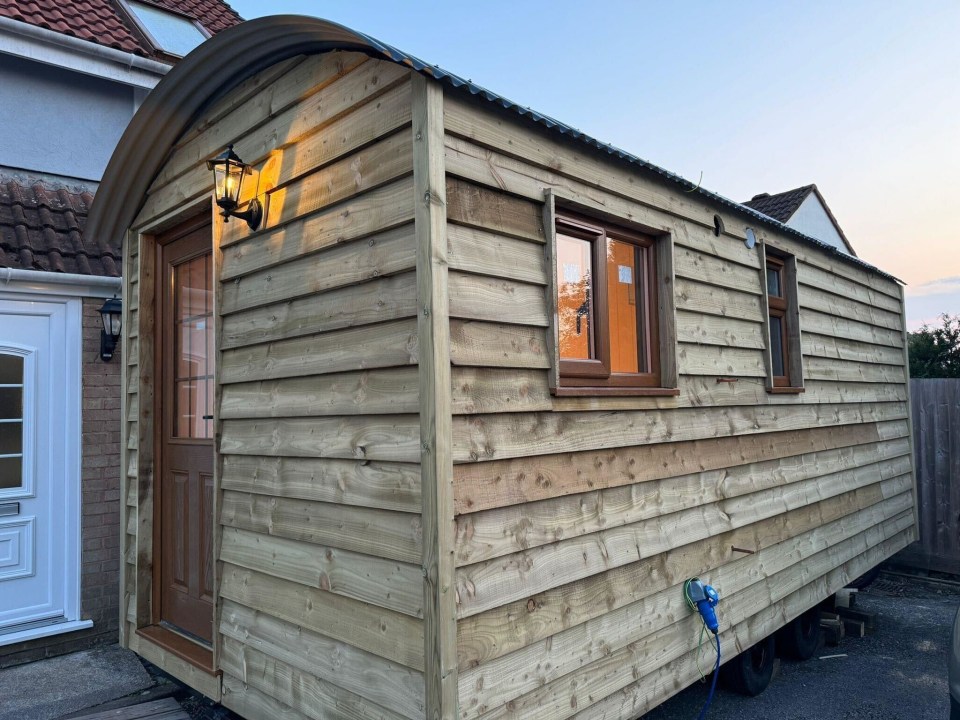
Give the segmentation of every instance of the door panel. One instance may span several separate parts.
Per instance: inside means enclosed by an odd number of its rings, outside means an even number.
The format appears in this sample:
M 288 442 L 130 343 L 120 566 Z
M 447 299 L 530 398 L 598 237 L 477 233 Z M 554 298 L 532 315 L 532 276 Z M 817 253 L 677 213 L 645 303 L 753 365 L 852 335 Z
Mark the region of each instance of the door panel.
M 67 620 L 68 584 L 64 570 L 76 547 L 68 532 L 68 508 L 65 498 L 72 473 L 65 454 L 72 441 L 64 381 L 69 375 L 66 349 L 63 344 L 68 334 L 68 307 L 62 302 L 0 300 L 0 634 L 14 632 L 34 623 L 46 624 Z
M 212 641 L 213 595 L 212 589 L 213 487 L 213 379 L 214 371 L 212 234 L 208 218 L 205 222 L 192 220 L 158 238 L 161 285 L 157 305 L 156 333 L 160 343 L 158 419 L 160 423 L 159 485 L 159 612 L 155 619 L 208 643 Z

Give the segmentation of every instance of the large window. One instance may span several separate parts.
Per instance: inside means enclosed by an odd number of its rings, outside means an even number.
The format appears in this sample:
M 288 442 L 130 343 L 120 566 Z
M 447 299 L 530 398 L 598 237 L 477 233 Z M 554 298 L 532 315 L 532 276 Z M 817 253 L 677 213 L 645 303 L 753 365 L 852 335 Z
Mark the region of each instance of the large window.
M 564 213 L 555 216 L 554 268 L 556 284 L 556 354 L 559 364 L 556 387 L 560 394 L 589 394 L 591 389 L 602 392 L 631 394 L 664 388 L 661 357 L 660 300 L 659 296 L 657 239 L 649 235 L 599 222 L 592 219 Z M 563 393 L 564 388 L 574 393 Z
M 772 392 L 799 392 L 803 390 L 802 366 L 799 320 L 796 297 L 797 291 L 795 270 L 797 261 L 791 256 L 776 254 L 764 247 L 764 262 L 765 296 L 767 307 L 768 367 L 768 389 Z

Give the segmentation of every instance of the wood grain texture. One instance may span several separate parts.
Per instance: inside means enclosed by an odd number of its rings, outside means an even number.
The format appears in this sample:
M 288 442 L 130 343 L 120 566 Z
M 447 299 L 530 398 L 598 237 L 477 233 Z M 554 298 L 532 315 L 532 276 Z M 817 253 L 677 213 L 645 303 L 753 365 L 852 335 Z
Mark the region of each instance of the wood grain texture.
M 510 654 L 568 629 L 628 606 L 675 586 L 686 578 L 697 576 L 744 559 L 744 555 L 733 551 L 734 547 L 748 548 L 760 554 L 777 545 L 814 532 L 819 528 L 837 524 L 841 527 L 854 513 L 868 521 L 877 516 L 892 517 L 910 506 L 910 497 L 904 494 L 884 500 L 878 492 L 852 491 L 826 501 L 821 501 L 624 566 L 612 569 L 461 620 L 458 625 L 458 655 L 462 670 L 480 666 L 495 658 Z
M 372 462 L 365 460 L 346 460 L 322 458 L 266 457 L 260 456 L 224 455 L 221 486 L 226 489 L 269 496 L 326 502 L 415 513 L 420 514 L 420 464 Z
M 222 382 L 229 383 L 276 379 L 386 367 L 416 365 L 418 358 L 418 349 L 415 319 L 402 320 L 339 330 L 238 348 L 224 352 L 222 356 Z
M 424 689 L 422 675 L 418 672 L 370 653 L 266 614 L 257 612 L 231 601 L 225 601 L 220 629 L 224 635 L 254 648 L 267 655 L 353 693 L 368 698 L 377 704 L 394 710 L 413 720 L 422 720 L 424 710 Z
M 902 403 L 864 403 L 848 405 L 812 405 L 706 408 L 682 408 L 670 411 L 616 411 L 608 413 L 542 413 L 457 417 L 453 424 L 453 455 L 455 463 L 461 463 L 642 445 L 800 429 L 857 424 L 907 418 L 907 407 Z
M 423 576 L 425 716 L 431 720 L 456 720 L 458 713 L 456 648 L 456 622 L 452 526 L 453 518 L 450 376 L 450 315 L 453 309 L 453 283 L 448 272 L 450 245 L 448 241 L 446 213 L 446 186 L 443 150 L 443 120 L 444 93 L 440 85 L 417 76 L 413 82 L 413 144 L 416 230 L 417 236 L 417 285 L 420 397 L 419 411 L 421 450 L 423 525 Z
M 462 618 L 593 574 L 600 568 L 618 567 L 729 530 L 744 526 L 821 499 L 860 489 L 881 493 L 882 498 L 908 491 L 913 481 L 909 473 L 876 484 L 876 476 L 842 472 L 836 477 L 797 485 L 762 504 L 737 502 L 730 515 L 717 505 L 707 505 L 631 525 L 611 529 L 460 568 L 457 573 L 458 611 Z
M 421 521 L 418 515 L 371 508 L 353 507 L 306 500 L 273 497 L 224 491 L 221 509 L 221 523 L 227 527 L 238 528 L 313 544 L 329 546 L 409 563 L 419 562 L 421 553 Z M 315 547 L 312 552 L 322 552 Z
M 406 615 L 324 591 L 224 563 L 221 597 L 265 614 L 308 629 L 325 636 L 422 672 L 423 668 L 423 625 L 421 620 Z
M 284 705 L 313 717 L 359 720 L 400 720 L 403 716 L 376 704 L 362 696 L 346 690 L 334 684 L 270 656 L 251 646 L 226 637 L 221 655 L 221 665 L 225 674 L 239 677 L 248 686 L 267 694 Z
M 393 610 L 415 617 L 422 617 L 422 573 L 419 565 L 403 563 L 332 547 L 325 547 L 235 528 L 226 528 L 223 533 L 222 545 L 219 557 L 225 562 Z
M 725 468 L 735 463 L 754 463 L 783 457 L 907 436 L 907 426 L 904 420 L 879 423 L 867 423 L 845 426 L 841 432 L 832 427 L 669 443 L 613 451 L 591 450 L 572 453 L 459 465 L 454 467 L 456 512 L 460 514 L 604 488 L 620 486 Z

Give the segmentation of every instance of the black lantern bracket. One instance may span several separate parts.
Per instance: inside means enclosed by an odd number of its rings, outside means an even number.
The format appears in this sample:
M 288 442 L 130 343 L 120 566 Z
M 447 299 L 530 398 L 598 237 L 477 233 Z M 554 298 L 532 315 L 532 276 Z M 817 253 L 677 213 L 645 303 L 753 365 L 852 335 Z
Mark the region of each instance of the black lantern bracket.
M 247 210 L 239 211 L 241 190 L 244 177 L 253 173 L 252 167 L 243 162 L 233 149 L 232 143 L 223 153 L 207 161 L 207 167 L 214 173 L 215 195 L 214 199 L 221 212 L 224 222 L 228 222 L 231 216 L 245 221 L 252 231 L 258 229 L 263 219 L 263 206 L 256 197 L 247 202 Z
M 115 296 L 107 300 L 99 310 L 102 321 L 100 354 L 101 360 L 106 362 L 112 359 L 121 334 L 122 326 L 122 301 Z

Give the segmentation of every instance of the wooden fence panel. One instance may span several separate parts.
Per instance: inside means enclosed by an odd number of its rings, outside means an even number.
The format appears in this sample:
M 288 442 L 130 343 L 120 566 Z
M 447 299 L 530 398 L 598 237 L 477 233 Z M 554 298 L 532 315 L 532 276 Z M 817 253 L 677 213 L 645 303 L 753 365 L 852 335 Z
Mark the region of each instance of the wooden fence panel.
M 918 493 L 919 541 L 910 545 L 893 558 L 892 562 L 921 569 L 960 574 L 960 379 L 911 379 L 911 390 Z

